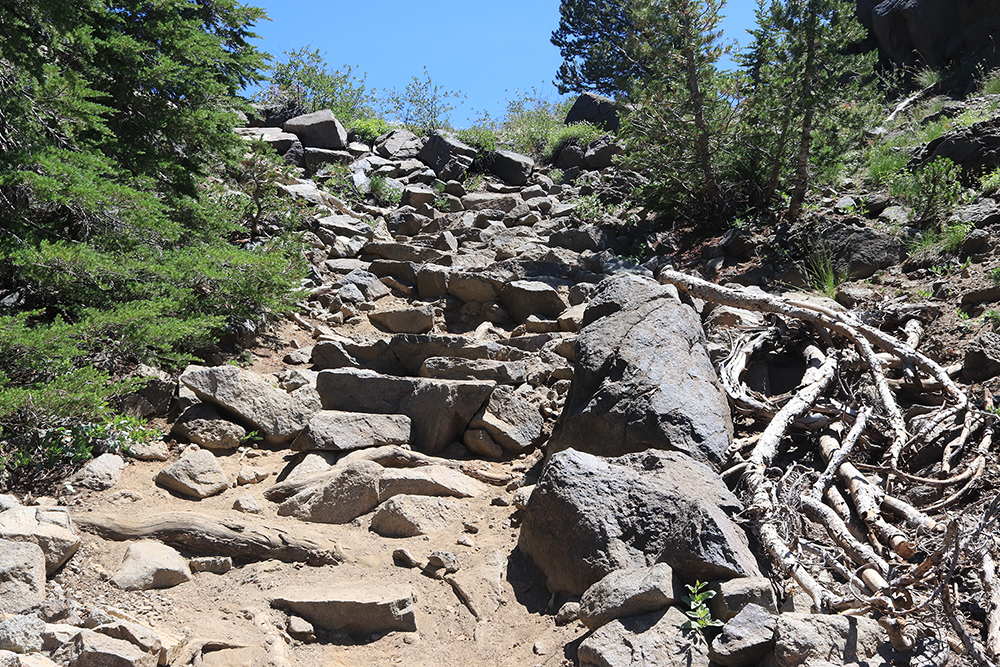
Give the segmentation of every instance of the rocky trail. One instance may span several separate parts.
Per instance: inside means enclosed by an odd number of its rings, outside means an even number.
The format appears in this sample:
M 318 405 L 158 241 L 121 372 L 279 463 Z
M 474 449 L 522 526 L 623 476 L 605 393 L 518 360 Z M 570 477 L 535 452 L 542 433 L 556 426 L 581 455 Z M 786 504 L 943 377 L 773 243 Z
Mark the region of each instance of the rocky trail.
M 177 379 L 151 370 L 149 385 L 131 398 L 133 411 L 158 416 L 169 436 L 119 455 L 103 453 L 46 497 L 0 496 L 0 665 L 218 665 L 577 665 L 584 667 L 695 665 L 991 664 L 1000 645 L 1000 591 L 995 578 L 994 395 L 1000 370 L 1000 347 L 984 313 L 1000 295 L 988 276 L 998 265 L 995 216 L 983 201 L 969 262 L 946 273 L 872 257 L 883 235 L 877 218 L 855 217 L 836 196 L 822 203 L 842 249 L 865 248 L 875 280 L 844 283 L 836 298 L 748 286 L 765 273 L 755 249 L 775 241 L 763 231 L 738 230 L 704 246 L 694 266 L 726 288 L 674 271 L 666 257 L 638 266 L 617 256 L 615 230 L 574 216 L 580 197 L 616 186 L 615 145 L 603 139 L 560 158 L 575 184 L 559 185 L 527 157 L 500 151 L 478 190 L 466 189 L 478 152 L 443 134 L 424 139 L 397 129 L 370 145 L 353 141 L 330 113 L 321 111 L 274 127 L 243 128 L 313 175 L 282 186 L 320 211 L 314 229 L 303 236 L 312 270 L 299 314 L 275 328 L 272 344 L 254 347 L 251 364 L 190 366 Z M 362 192 L 376 179 L 401 192 L 400 207 L 345 201 L 318 186 L 325 164 L 344 164 Z M 690 601 L 697 582 L 707 582 L 715 597 Z

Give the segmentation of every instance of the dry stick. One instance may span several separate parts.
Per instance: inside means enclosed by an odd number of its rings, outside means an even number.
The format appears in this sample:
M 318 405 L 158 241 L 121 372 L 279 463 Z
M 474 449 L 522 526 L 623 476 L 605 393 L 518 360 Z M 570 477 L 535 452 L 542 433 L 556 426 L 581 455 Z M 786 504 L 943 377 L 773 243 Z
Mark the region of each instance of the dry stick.
M 827 467 L 816 482 L 811 491 L 813 497 L 818 499 L 822 497 L 827 488 L 831 486 L 835 479 L 840 466 L 847 458 L 860 438 L 871 412 L 869 408 L 863 408 L 858 414 L 855 423 L 839 448 L 832 457 Z
M 832 486 L 825 491 L 823 499 L 828 506 L 832 508 L 845 523 L 853 536 L 859 540 L 863 540 L 867 538 L 867 527 L 853 514 L 850 506 L 840 491 L 836 486 Z M 873 547 L 879 547 L 876 543 Z
M 907 523 L 915 528 L 928 530 L 934 532 L 944 532 L 946 525 L 931 518 L 924 513 L 903 500 L 889 495 L 885 495 L 882 501 L 881 508 L 892 513 L 906 521 Z
M 739 308 L 774 313 L 811 322 L 831 330 L 854 342 L 876 384 L 880 401 L 888 416 L 894 432 L 893 443 L 889 451 L 890 463 L 894 468 L 908 440 L 905 423 L 872 347 L 873 343 L 899 357 L 909 361 L 942 383 L 953 398 L 963 409 L 967 404 L 967 398 L 938 364 L 889 335 L 846 316 L 811 304 L 793 304 L 768 295 L 750 294 L 718 286 L 698 278 L 670 270 L 664 270 L 658 275 L 659 282 L 673 285 L 694 297 Z
M 899 529 L 887 523 L 881 516 L 880 511 L 883 495 L 882 491 L 868 480 L 852 463 L 845 461 L 839 466 L 838 474 L 841 480 L 845 484 L 859 514 L 874 536 L 905 560 L 911 558 L 915 552 L 915 547 Z M 823 434 L 819 440 L 821 457 L 827 462 L 831 461 L 839 448 L 836 438 L 828 434 Z
M 966 412 L 962 430 L 958 438 L 948 443 L 943 452 L 941 469 L 942 475 L 947 475 L 951 473 L 951 466 L 954 459 L 961 454 L 970 436 L 974 429 L 973 424 L 978 418 L 975 412 L 970 410 Z
M 747 368 L 750 357 L 765 346 L 774 337 L 770 329 L 748 339 L 744 337 L 722 364 L 720 370 L 720 381 L 724 389 L 733 401 L 737 409 L 748 414 L 759 414 L 770 417 L 778 408 L 771 403 L 752 396 L 740 379 Z
M 837 355 L 831 355 L 822 362 L 820 378 L 797 393 L 775 416 L 762 434 L 748 461 L 748 468 L 745 478 L 751 498 L 750 513 L 759 519 L 757 526 L 758 538 L 775 562 L 788 572 L 812 599 L 818 610 L 826 610 L 832 597 L 809 573 L 785 544 L 771 518 L 775 511 L 772 499 L 774 485 L 766 478 L 766 470 L 777 453 L 780 442 L 796 418 L 806 412 L 833 380 L 837 367 Z M 806 351 L 807 355 L 818 357 L 823 354 L 811 345 Z
M 888 583 L 884 577 L 889 571 L 889 565 L 868 546 L 855 539 L 848 529 L 847 526 L 833 510 L 808 494 L 802 494 L 801 499 L 803 512 L 811 519 L 824 526 L 832 539 L 839 544 L 853 561 L 859 565 L 873 564 L 876 568 L 867 568 L 862 571 L 860 577 L 871 592 L 875 593 L 888 587 Z
M 952 628 L 959 637 L 964 645 L 968 654 L 982 667 L 995 667 L 995 665 L 982 651 L 976 642 L 969 634 L 961 620 L 959 619 L 957 611 L 952 602 L 949 586 L 944 586 L 941 593 L 942 607 L 944 612 L 947 617 Z
M 982 581 L 989 600 L 989 608 L 987 616 L 987 627 L 986 650 L 992 657 L 997 658 L 1000 654 L 1000 587 L 997 582 L 996 567 L 991 552 L 987 550 L 982 553 Z

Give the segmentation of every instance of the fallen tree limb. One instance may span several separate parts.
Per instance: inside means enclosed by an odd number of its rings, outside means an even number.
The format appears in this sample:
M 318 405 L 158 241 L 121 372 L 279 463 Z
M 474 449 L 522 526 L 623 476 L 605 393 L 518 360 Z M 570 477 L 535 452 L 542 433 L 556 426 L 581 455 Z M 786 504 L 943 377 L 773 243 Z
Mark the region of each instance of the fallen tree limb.
M 325 547 L 315 542 L 298 537 L 281 529 L 263 526 L 257 519 L 250 526 L 234 521 L 220 521 L 209 516 L 190 512 L 166 512 L 148 520 L 128 521 L 115 516 L 90 513 L 73 514 L 73 519 L 78 527 L 106 539 L 120 541 L 142 539 L 157 539 L 197 554 L 227 556 L 246 561 L 275 559 L 287 562 L 304 562 L 312 565 L 339 564 L 345 559 L 337 546 L 332 543 Z

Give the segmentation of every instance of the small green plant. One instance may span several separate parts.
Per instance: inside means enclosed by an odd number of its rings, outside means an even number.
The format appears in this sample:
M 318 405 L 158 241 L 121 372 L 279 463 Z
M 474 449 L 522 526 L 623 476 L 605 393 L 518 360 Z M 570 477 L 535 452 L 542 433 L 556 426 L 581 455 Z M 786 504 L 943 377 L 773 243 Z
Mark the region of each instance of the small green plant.
M 994 309 L 992 309 L 983 314 L 983 318 L 985 322 L 989 323 L 993 332 L 997 332 L 1000 331 L 1000 312 Z
M 885 185 L 891 181 L 892 177 L 905 167 L 910 158 L 910 151 L 899 145 L 899 141 L 873 143 L 864 153 L 864 161 L 868 180 L 877 186 Z
M 983 79 L 979 93 L 979 95 L 995 95 L 1000 94 L 1000 69 L 994 69 L 986 74 Z
M 811 286 L 817 291 L 829 298 L 835 298 L 837 289 L 847 278 L 847 273 L 836 269 L 831 250 L 825 247 L 818 250 L 809 256 L 805 271 L 809 278 Z
M 461 141 L 481 151 L 486 152 L 496 151 L 499 147 L 499 137 L 495 129 L 488 125 L 482 124 L 478 124 L 470 127 L 459 130 L 455 132 L 455 136 Z
M 592 194 L 580 198 L 577 202 L 574 211 L 574 215 L 580 220 L 584 222 L 594 222 L 598 221 L 605 216 L 613 213 L 613 209 L 601 202 L 597 195 Z
M 1000 169 L 996 169 L 986 174 L 981 178 L 980 189 L 983 193 L 994 193 L 1000 190 Z
M 916 292 L 917 296 L 923 299 L 928 300 L 932 298 L 932 292 L 927 289 L 921 289 Z
M 422 77 L 414 76 L 402 92 L 395 90 L 385 91 L 384 106 L 387 114 L 416 133 L 427 134 L 435 130 L 450 128 L 449 115 L 465 97 L 464 93 L 447 90 L 433 82 L 425 66 Z
M 937 220 L 944 219 L 960 202 L 965 191 L 959 179 L 961 168 L 948 159 L 937 159 L 922 168 L 912 172 L 903 172 L 890 179 L 889 193 L 914 209 L 917 221 Z
M 402 190 L 391 185 L 386 177 L 380 174 L 377 174 L 371 177 L 370 184 L 370 194 L 379 206 L 394 207 L 399 206 L 402 198 Z
M 922 68 L 914 73 L 913 78 L 914 82 L 922 88 L 926 88 L 939 83 L 942 79 L 942 71 L 928 68 Z
M 1000 266 L 991 270 L 989 274 L 991 280 L 995 286 L 1000 287 Z
M 388 132 L 392 128 L 384 119 L 377 117 L 361 118 L 355 122 L 352 129 L 360 138 L 369 143 L 373 142 L 376 138 Z
M 562 184 L 564 180 L 564 172 L 560 169 L 554 168 L 549 171 L 549 176 L 555 184 Z
M 468 177 L 465 186 L 466 191 L 471 193 L 478 191 L 483 187 L 484 181 L 484 177 L 482 173 L 476 173 L 474 176 Z
M 692 585 L 684 585 L 690 593 L 681 599 L 689 605 L 689 610 L 685 612 L 690 619 L 683 624 L 682 629 L 697 629 L 703 632 L 708 628 L 721 626 L 725 624 L 720 620 L 712 618 L 711 612 L 707 605 L 707 601 L 716 595 L 715 591 L 705 589 L 708 583 L 697 581 Z
M 954 253 L 958 251 L 967 235 L 972 229 L 974 225 L 967 223 L 957 223 L 943 227 L 941 237 L 941 246 L 943 251 L 949 253 Z

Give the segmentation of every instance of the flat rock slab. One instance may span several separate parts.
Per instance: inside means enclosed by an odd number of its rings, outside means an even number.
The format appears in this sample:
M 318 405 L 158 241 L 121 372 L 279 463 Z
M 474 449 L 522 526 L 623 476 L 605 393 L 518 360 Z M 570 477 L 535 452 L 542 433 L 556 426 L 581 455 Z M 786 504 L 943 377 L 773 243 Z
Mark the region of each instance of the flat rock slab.
M 553 452 L 571 448 L 608 457 L 654 448 L 679 451 L 718 470 L 733 433 L 729 404 L 707 352 L 701 321 L 693 310 L 677 301 L 672 290 L 651 280 L 626 273 L 603 280 L 588 305 L 576 343 L 574 380 L 557 428 L 547 446 Z
M 431 331 L 434 326 L 434 308 L 428 304 L 414 307 L 372 312 L 368 316 L 373 325 L 385 331 L 392 333 L 401 333 L 422 334 Z
M 367 635 L 391 631 L 414 632 L 416 628 L 412 590 L 408 587 L 390 586 L 382 582 L 352 582 L 334 586 L 321 590 L 295 590 L 283 592 L 271 599 L 271 605 L 276 608 L 287 610 L 306 619 L 315 626 L 328 631 L 341 632 L 353 635 Z
M 578 596 L 614 570 L 647 566 L 656 562 L 667 562 L 684 582 L 761 575 L 743 530 L 729 518 L 743 509 L 741 504 L 711 469 L 679 453 L 651 450 L 610 460 L 570 449 L 552 455 L 527 504 L 518 544 L 545 575 L 550 592 Z
M 300 434 L 292 444 L 292 449 L 299 451 L 313 450 L 334 451 L 342 451 L 387 445 L 403 445 L 409 442 L 412 421 L 406 415 L 361 413 L 329 410 L 324 410 L 314 414 L 309 421 L 308 428 Z
M 537 315 L 546 318 L 556 318 L 568 307 L 555 289 L 544 282 L 524 280 L 516 280 L 506 284 L 501 290 L 500 299 L 502 304 L 515 322 L 524 322 L 530 315 Z
M 179 460 L 167 466 L 158 473 L 156 482 L 166 488 L 184 496 L 201 499 L 216 495 L 230 487 L 230 482 L 213 453 L 192 444 L 184 452 Z
M 484 494 L 487 489 L 486 485 L 458 471 L 444 466 L 433 465 L 417 468 L 386 468 L 378 480 L 379 500 L 383 501 L 397 495 L 448 496 L 460 498 L 476 497 Z
M 41 651 L 43 646 L 43 635 L 46 629 L 46 623 L 34 615 L 22 615 L 8 618 L 0 622 L 0 650 L 9 651 L 20 654 L 32 653 Z
M 46 573 L 51 575 L 68 560 L 79 548 L 81 541 L 75 532 L 68 511 L 64 508 L 14 506 L 0 512 L 0 539 L 18 542 L 30 542 L 38 545 L 45 555 Z
M 347 132 L 331 110 L 327 109 L 289 119 L 282 128 L 287 133 L 291 133 L 297 136 L 303 146 L 326 149 L 343 149 L 347 147 Z
M 438 379 L 491 381 L 501 384 L 508 384 L 519 385 L 527 381 L 529 369 L 527 361 L 502 361 L 483 359 L 474 360 L 457 357 L 430 357 L 424 361 L 420 369 L 419 376 Z
M 579 618 L 589 629 L 596 629 L 618 618 L 634 616 L 657 611 L 673 604 L 680 596 L 675 593 L 676 586 L 671 568 L 666 563 L 658 563 L 650 567 L 614 571 L 586 590 L 580 600 Z
M 528 450 L 541 443 L 545 436 L 545 422 L 538 405 L 530 400 L 525 394 L 508 386 L 501 385 L 494 389 L 487 403 L 469 424 L 469 429 L 481 429 L 487 431 L 494 442 L 498 444 L 507 452 L 519 454 Z
M 404 414 L 411 419 L 410 445 L 415 449 L 430 454 L 440 453 L 452 442 L 460 441 L 471 419 L 487 400 L 496 384 L 490 382 L 438 380 L 424 378 L 396 377 L 358 369 L 321 370 L 318 377 L 317 387 L 324 409 L 381 414 Z
M 146 540 L 130 544 L 121 565 L 110 581 L 123 590 L 143 590 L 169 588 L 190 580 L 192 576 L 186 559 L 171 547 L 156 541 Z
M 698 630 L 683 630 L 681 626 L 688 620 L 684 613 L 675 607 L 670 607 L 663 611 L 613 621 L 597 630 L 581 643 L 578 651 L 579 667 L 690 667 L 708 664 L 708 648 L 704 639 L 696 634 Z
M 262 377 L 252 372 L 233 366 L 206 367 L 190 366 L 180 377 L 180 381 L 194 392 L 202 400 L 219 406 L 236 414 L 259 430 L 268 444 L 282 445 L 293 440 L 305 426 L 314 411 L 301 401 L 272 385 Z
M 159 661 L 159 650 L 147 652 L 128 641 L 114 638 L 98 632 L 84 629 L 74 637 L 70 653 L 70 667 L 156 667 Z
M 372 517 L 371 530 L 384 537 L 410 537 L 428 534 L 447 527 L 462 518 L 465 505 L 459 501 L 449 498 L 427 496 L 397 495 L 385 501 L 377 507 Z
M 46 563 L 44 554 L 38 545 L 30 542 L 15 542 L 7 540 L 0 540 L 0 614 L 17 614 L 41 603 L 45 599 Z

